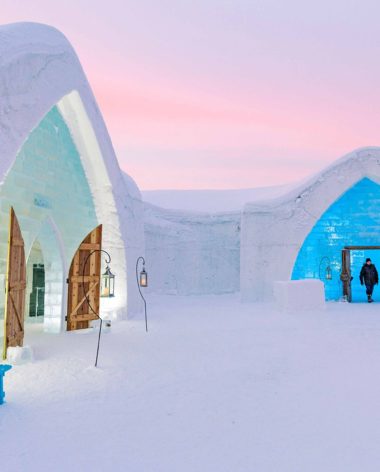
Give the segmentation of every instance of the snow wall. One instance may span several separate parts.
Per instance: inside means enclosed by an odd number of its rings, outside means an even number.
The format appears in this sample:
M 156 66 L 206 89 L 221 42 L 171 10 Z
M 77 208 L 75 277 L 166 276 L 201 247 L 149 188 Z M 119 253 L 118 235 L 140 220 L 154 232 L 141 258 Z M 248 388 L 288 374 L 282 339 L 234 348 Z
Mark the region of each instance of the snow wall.
M 240 212 L 234 212 L 222 214 L 205 214 L 171 210 L 165 210 L 149 204 L 145 202 L 145 221 L 146 267 L 149 274 L 149 290 L 163 293 L 184 295 L 197 294 L 218 294 L 239 291 L 240 279 Z
M 340 251 L 346 244 L 379 245 L 380 221 L 378 217 L 380 206 L 378 185 L 380 181 L 380 148 L 363 148 L 345 156 L 301 186 L 295 188 L 280 198 L 247 204 L 243 210 L 241 226 L 241 295 L 243 301 L 253 301 L 268 300 L 273 297 L 273 282 L 284 281 L 294 278 L 318 278 L 321 258 L 328 255 L 332 260 L 333 279 L 326 288 L 327 297 L 336 299 L 339 292 Z M 354 271 L 362 261 L 364 254 L 353 254 Z M 322 274 L 326 267 L 322 265 Z
M 7 174 L 15 162 L 18 153 L 29 136 L 53 107 L 57 107 L 71 134 L 72 139 L 79 154 L 94 203 L 97 220 L 103 224 L 103 247 L 112 254 L 112 268 L 116 276 L 117 297 L 110 299 L 107 310 L 114 316 L 122 317 L 141 310 L 142 305 L 135 282 L 135 261 L 144 251 L 143 209 L 139 192 L 131 179 L 125 180 L 121 172 L 104 122 L 80 63 L 73 49 L 65 37 L 53 27 L 32 23 L 18 23 L 0 27 L 0 127 L 1 131 L 0 148 L 0 182 L 4 182 Z

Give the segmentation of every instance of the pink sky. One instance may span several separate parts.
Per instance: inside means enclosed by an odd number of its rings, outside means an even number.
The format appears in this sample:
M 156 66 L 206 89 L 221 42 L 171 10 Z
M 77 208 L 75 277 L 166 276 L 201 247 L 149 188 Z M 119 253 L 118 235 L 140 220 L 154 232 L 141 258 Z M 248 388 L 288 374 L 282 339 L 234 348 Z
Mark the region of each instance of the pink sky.
M 322 0 L 313 4 L 300 0 L 281 2 L 277 0 L 133 0 L 66 0 L 58 12 L 57 3 L 50 0 L 1 0 L 0 22 L 36 21 L 54 25 L 68 37 L 78 54 L 100 106 L 122 168 L 135 179 L 141 189 L 242 188 L 286 183 L 303 178 L 357 147 L 380 144 L 379 130 L 380 34 L 378 23 L 380 4 L 372 0 Z

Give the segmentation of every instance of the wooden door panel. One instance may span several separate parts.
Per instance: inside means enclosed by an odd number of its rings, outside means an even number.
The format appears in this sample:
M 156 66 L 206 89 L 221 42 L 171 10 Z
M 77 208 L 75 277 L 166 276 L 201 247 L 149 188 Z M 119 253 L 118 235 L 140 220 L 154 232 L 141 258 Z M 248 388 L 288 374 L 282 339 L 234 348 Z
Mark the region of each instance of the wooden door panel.
M 3 359 L 6 359 L 6 352 L 8 347 L 22 346 L 24 337 L 24 319 L 25 303 L 26 281 L 26 265 L 24 244 L 18 220 L 12 207 L 10 213 L 8 244 L 8 251 L 6 277 L 5 298 L 4 331 Z
M 102 229 L 102 225 L 99 225 L 83 240 L 73 258 L 69 273 L 68 282 L 68 301 L 67 330 L 85 329 L 89 327 L 89 321 L 98 319 L 100 300 L 101 257 Z

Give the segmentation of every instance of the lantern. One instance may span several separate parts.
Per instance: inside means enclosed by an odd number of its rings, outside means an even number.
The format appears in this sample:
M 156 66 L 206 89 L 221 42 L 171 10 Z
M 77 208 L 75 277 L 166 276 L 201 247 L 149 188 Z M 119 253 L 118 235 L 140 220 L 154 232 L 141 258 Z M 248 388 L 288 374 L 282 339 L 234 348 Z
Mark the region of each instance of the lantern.
M 322 269 L 324 264 L 326 264 L 326 268 L 324 272 L 324 280 L 332 280 L 332 276 L 331 261 L 329 257 L 325 256 L 323 256 L 320 261 L 319 266 L 319 279 L 322 280 L 323 280 L 323 273 Z
M 148 275 L 146 271 L 145 270 L 145 266 L 143 266 L 143 268 L 141 272 L 140 273 L 139 283 L 141 287 L 147 287 L 148 285 Z
M 102 274 L 101 293 L 101 297 L 114 297 L 115 280 L 115 276 L 111 271 L 109 266 L 107 265 L 105 272 Z

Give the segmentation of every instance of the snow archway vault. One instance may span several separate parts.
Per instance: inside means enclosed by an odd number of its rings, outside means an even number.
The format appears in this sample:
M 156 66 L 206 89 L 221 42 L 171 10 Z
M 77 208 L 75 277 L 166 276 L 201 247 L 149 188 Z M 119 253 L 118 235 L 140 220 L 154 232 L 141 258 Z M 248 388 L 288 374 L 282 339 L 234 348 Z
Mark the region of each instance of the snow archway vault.
M 45 25 L 29 23 L 0 26 L 0 128 L 1 132 L 0 147 L 0 183 L 4 182 L 19 153 L 31 132 L 35 129 L 52 108 L 56 106 L 68 127 L 82 164 L 91 193 L 96 217 L 105 226 L 103 247 L 111 253 L 113 262 L 113 269 L 117 277 L 117 295 L 108 308 L 114 317 L 124 317 L 141 309 L 138 293 L 134 278 L 134 262 L 144 249 L 142 206 L 134 188 L 126 184 L 120 169 L 102 117 L 76 54 L 64 36 L 54 28 Z

